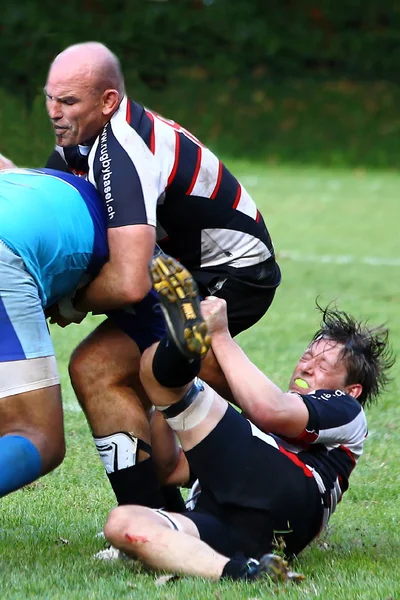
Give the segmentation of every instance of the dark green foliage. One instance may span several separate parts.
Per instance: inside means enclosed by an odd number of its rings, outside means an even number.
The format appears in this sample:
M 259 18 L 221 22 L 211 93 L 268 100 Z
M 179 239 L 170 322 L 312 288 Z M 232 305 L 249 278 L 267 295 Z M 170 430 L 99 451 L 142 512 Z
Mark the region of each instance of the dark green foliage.
M 171 70 L 181 67 L 196 66 L 209 78 L 244 76 L 255 69 L 263 70 L 272 78 L 313 76 L 320 77 L 346 76 L 357 79 L 386 79 L 398 81 L 400 56 L 400 4 L 391 0 L 371 0 L 366 3 L 355 0 L 320 0 L 316 2 L 308 0 L 178 0 L 70 0 L 66 3 L 32 0 L 14 1 L 4 0 L 2 7 L 0 44 L 3 84 L 19 90 L 29 102 L 43 83 L 48 66 L 53 56 L 67 45 L 92 38 L 106 43 L 120 56 L 124 69 L 134 70 L 141 80 L 154 89 L 167 87 Z
M 37 166 L 43 163 L 53 142 L 41 95 L 48 68 L 54 56 L 70 44 L 94 39 L 105 43 L 120 57 L 130 95 L 147 106 L 181 123 L 219 153 L 276 163 L 397 167 L 400 93 L 400 4 L 389 0 L 362 2 L 358 0 L 233 0 L 74 0 L 56 4 L 47 0 L 23 0 L 19 3 L 3 0 L 0 22 L 0 51 L 3 58 L 0 97 L 0 150 L 23 164 Z

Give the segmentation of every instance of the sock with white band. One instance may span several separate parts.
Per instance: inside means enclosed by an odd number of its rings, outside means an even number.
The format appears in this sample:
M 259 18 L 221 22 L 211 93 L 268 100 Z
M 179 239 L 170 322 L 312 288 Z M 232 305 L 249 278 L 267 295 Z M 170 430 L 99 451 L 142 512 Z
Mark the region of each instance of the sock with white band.
M 199 373 L 201 365 L 201 359 L 197 358 L 189 359 L 182 354 L 177 347 L 174 341 L 165 336 L 160 342 L 154 355 L 152 366 L 153 374 L 158 383 L 163 386 L 169 388 L 177 388 L 185 385 L 195 378 Z
M 176 403 L 169 406 L 158 406 L 156 407 L 163 415 L 171 429 L 178 431 L 183 431 L 191 429 L 198 425 L 207 415 L 212 405 L 214 398 L 214 391 L 205 383 L 196 377 L 192 385 L 183 397 Z
M 139 504 L 155 508 L 163 506 L 164 500 L 151 456 L 142 462 L 137 462 L 137 453 L 141 449 L 151 454 L 151 449 L 149 445 L 128 432 L 117 432 L 108 436 L 94 437 L 95 444 L 106 471 L 119 505 L 132 504 Z

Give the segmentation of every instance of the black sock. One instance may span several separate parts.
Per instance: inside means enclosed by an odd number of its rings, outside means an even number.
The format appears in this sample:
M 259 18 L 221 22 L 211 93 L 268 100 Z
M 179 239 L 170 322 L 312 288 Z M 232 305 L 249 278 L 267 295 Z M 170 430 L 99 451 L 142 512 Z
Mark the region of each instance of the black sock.
M 180 352 L 173 341 L 165 336 L 160 342 L 154 356 L 152 366 L 154 376 L 158 383 L 163 386 L 168 388 L 181 387 L 188 383 L 196 377 L 201 367 L 201 358 L 188 359 Z
M 161 490 L 164 497 L 164 506 L 165 510 L 173 512 L 181 513 L 186 510 L 186 505 L 184 500 L 178 487 L 174 486 L 162 486 Z
M 153 508 L 159 508 L 164 506 L 164 498 L 154 467 L 152 457 L 133 466 L 108 474 L 109 480 L 114 492 L 119 505 L 137 504 Z
M 229 560 L 224 567 L 223 571 L 220 578 L 222 579 L 229 578 L 235 580 L 249 580 L 253 579 L 255 574 L 257 570 L 258 562 L 253 559 L 239 558 L 234 557 Z

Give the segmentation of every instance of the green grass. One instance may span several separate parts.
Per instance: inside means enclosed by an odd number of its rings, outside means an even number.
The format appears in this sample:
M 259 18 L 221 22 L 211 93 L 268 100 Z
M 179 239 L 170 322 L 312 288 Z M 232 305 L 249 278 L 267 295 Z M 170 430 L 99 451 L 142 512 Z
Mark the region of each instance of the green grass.
M 2 598 L 69 598 L 73 599 L 146 598 L 177 599 L 200 598 L 249 600 L 258 598 L 368 600 L 386 600 L 400 597 L 400 576 L 398 566 L 400 543 L 399 523 L 400 453 L 399 364 L 393 370 L 394 380 L 387 394 L 367 412 L 370 430 L 363 457 L 351 478 L 351 486 L 323 535 L 299 556 L 295 568 L 308 576 L 301 586 L 270 586 L 266 583 L 251 585 L 227 583 L 217 584 L 187 578 L 161 588 L 156 587 L 154 575 L 119 564 L 99 563 L 92 558 L 93 553 L 102 548 L 102 542 L 95 538 L 114 502 L 84 418 L 79 411 L 67 378 L 66 367 L 70 352 L 99 319 L 65 329 L 52 328 L 62 381 L 66 422 L 67 456 L 61 467 L 35 484 L 3 499 L 0 521 L 0 586 Z M 318 295 L 322 304 L 334 299 L 340 307 L 375 323 L 386 322 L 391 331 L 394 349 L 398 354 L 400 347 L 399 287 L 400 249 L 397 232 L 400 215 L 398 197 L 400 178 L 394 173 L 262 167 L 243 163 L 230 163 L 255 198 L 271 230 L 283 275 L 283 282 L 269 312 L 257 326 L 240 336 L 240 342 L 251 357 L 275 382 L 285 387 L 297 358 L 319 323 L 314 301 Z M 379 259 L 380 264 L 368 264 L 367 258 Z

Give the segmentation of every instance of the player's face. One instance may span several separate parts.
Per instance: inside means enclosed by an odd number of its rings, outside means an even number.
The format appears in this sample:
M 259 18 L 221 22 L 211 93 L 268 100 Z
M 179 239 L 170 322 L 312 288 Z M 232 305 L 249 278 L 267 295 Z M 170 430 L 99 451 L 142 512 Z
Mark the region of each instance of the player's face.
M 291 379 L 289 389 L 303 394 L 320 389 L 328 389 L 332 390 L 339 389 L 346 391 L 347 369 L 344 361 L 341 356 L 343 345 L 334 341 L 327 339 L 320 339 L 309 346 L 304 353 L 297 364 Z
M 103 102 L 103 95 L 90 86 L 87 77 L 80 80 L 75 77 L 63 77 L 50 71 L 45 88 L 46 102 L 46 107 L 55 132 L 57 145 L 64 147 L 87 143 L 99 134 L 106 120 L 102 112 Z

